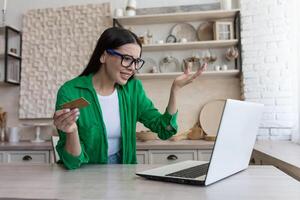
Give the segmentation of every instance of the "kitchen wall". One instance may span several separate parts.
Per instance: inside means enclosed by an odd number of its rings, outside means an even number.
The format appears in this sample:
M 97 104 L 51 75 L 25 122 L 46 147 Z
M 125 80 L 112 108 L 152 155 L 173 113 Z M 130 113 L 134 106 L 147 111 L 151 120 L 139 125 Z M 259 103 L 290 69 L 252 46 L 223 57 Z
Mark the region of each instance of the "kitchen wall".
M 277 139 L 288 140 L 293 139 L 295 142 L 299 136 L 298 127 L 298 99 L 297 95 L 298 87 L 297 70 L 300 62 L 297 58 L 297 49 L 300 45 L 297 45 L 297 38 L 299 38 L 299 30 L 297 33 L 297 17 L 299 20 L 299 12 L 295 10 L 299 7 L 299 2 L 293 0 L 289 1 L 278 1 L 270 0 L 260 1 L 244 0 L 240 2 L 242 21 L 242 30 L 243 66 L 243 96 L 246 100 L 260 102 L 265 104 L 265 110 L 259 134 L 259 139 Z
M 19 0 L 7 0 L 7 15 L 6 19 L 7 23 L 21 29 L 22 21 L 22 14 L 31 9 L 46 8 L 52 8 L 73 5 L 94 4 L 106 2 L 110 2 L 113 11 L 116 8 L 122 8 L 126 6 L 127 0 L 109 0 L 111 1 L 105 0 L 29 0 L 25 1 Z M 137 0 L 137 8 L 158 7 L 170 6 L 183 5 L 189 5 L 206 3 L 219 2 L 218 0 L 160 0 Z M 3 0 L 0 0 L 0 7 L 2 10 L 3 4 Z M 237 0 L 233 0 L 233 6 L 237 6 Z
M 287 7 L 296 1 L 277 1 L 273 0 L 259 1 L 244 0 L 240 2 L 243 28 L 242 37 L 244 68 L 244 76 L 243 80 L 245 85 L 243 97 L 247 100 L 261 102 L 266 104 L 266 112 L 265 112 L 259 138 L 262 139 L 281 139 L 288 140 L 298 135 L 297 128 L 298 124 L 297 117 L 297 99 L 294 94 L 298 93 L 294 83 L 298 80 L 292 75 L 295 75 L 295 65 L 291 64 L 286 65 L 282 65 L 281 60 L 286 59 L 282 54 L 282 52 L 278 53 L 281 49 L 286 49 L 286 46 L 280 46 L 288 43 L 289 35 L 281 29 L 282 25 L 291 28 L 292 26 L 288 21 L 289 13 L 297 13 L 289 11 Z M 200 108 L 206 102 L 211 99 L 218 98 L 240 98 L 240 89 L 239 79 L 205 79 L 198 80 L 190 86 L 182 90 L 178 103 L 182 114 L 179 119 L 179 123 L 182 131 L 188 128 L 196 122 Z M 7 24 L 20 28 L 22 27 L 22 14 L 30 9 L 76 5 L 91 3 L 101 3 L 107 1 L 99 0 L 30 0 L 26 1 L 18 0 L 9 0 L 7 8 Z M 6 86 L 0 85 L 0 104 L 9 113 L 8 126 L 15 126 L 31 120 L 18 120 L 19 92 L 19 87 L 13 86 Z M 158 81 L 144 80 L 144 85 L 150 98 L 152 98 L 156 106 L 163 111 L 167 103 L 169 88 L 173 79 L 159 80 Z M 202 1 L 186 0 L 182 1 L 166 0 L 145 1 L 137 0 L 138 8 L 147 7 L 152 7 L 196 4 L 212 2 L 219 2 L 216 0 L 208 0 Z M 125 6 L 126 2 L 122 0 L 111 0 L 112 9 Z M 22 134 L 24 139 L 32 137 L 33 129 L 25 128 Z M 43 130 L 44 137 L 48 137 L 52 132 L 51 128 Z M 33 122 L 52 122 L 48 119 L 40 119 Z M 235 8 L 238 4 L 237 1 L 232 2 Z M 268 20 L 268 27 L 263 23 Z M 277 85 L 282 82 L 281 86 Z M 269 34 L 269 30 L 273 31 Z
M 198 80 L 191 86 L 189 86 L 183 90 L 179 96 L 178 101 L 180 113 L 179 121 L 180 131 L 188 129 L 197 121 L 200 108 L 203 104 L 211 99 L 220 98 L 231 98 L 240 99 L 240 83 L 238 78 L 232 79 L 218 79 L 214 80 L 208 79 Z M 22 14 L 31 9 L 68 6 L 69 5 L 77 5 L 93 3 L 102 3 L 108 1 L 100 0 L 47 0 L 30 0 L 26 1 L 18 0 L 9 0 L 7 3 L 6 25 L 7 24 L 22 30 Z M 19 93 L 20 88 L 17 86 L 12 86 L 0 84 L 0 106 L 4 108 L 8 113 L 8 126 L 20 126 L 24 123 L 33 122 L 52 122 L 51 119 L 19 120 Z M 154 81 L 148 80 L 143 81 L 146 90 L 150 98 L 152 98 L 156 106 L 162 111 L 164 111 L 167 104 L 167 100 L 169 95 L 169 89 L 172 82 L 172 79 Z M 217 0 L 201 0 L 197 1 L 191 0 L 180 0 L 176 1 L 168 0 L 161 1 L 156 0 L 152 1 L 145 1 L 137 0 L 137 8 L 183 5 L 188 5 L 205 3 L 218 2 Z M 31 139 L 34 135 L 34 128 L 22 127 L 21 131 L 22 139 Z M 111 3 L 112 11 L 116 8 L 125 7 L 126 3 L 126 0 L 112 0 Z M 55 133 L 55 129 L 51 128 L 42 128 L 43 137 L 48 139 L 51 134 Z M 233 1 L 233 6 L 237 7 L 237 1 Z M 138 130 L 143 129 L 141 125 L 138 125 Z M 0 0 L 0 8 L 2 8 L 3 4 Z M 193 97 L 186 100 L 186 97 Z

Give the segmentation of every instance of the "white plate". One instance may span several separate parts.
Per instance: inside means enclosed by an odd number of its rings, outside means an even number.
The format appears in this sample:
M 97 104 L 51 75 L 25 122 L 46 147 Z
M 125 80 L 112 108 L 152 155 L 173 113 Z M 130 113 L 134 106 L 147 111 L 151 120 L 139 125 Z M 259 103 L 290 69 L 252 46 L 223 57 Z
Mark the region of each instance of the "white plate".
M 190 24 L 186 23 L 179 23 L 172 27 L 170 34 L 174 35 L 179 43 L 182 38 L 188 39 L 187 40 L 188 42 L 197 41 L 197 36 L 195 28 Z

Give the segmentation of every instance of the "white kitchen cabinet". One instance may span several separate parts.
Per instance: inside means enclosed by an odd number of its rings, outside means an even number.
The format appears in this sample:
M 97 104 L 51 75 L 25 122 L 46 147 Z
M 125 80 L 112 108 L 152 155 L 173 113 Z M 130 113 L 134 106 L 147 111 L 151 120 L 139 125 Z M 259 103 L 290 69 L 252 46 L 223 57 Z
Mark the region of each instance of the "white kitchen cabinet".
M 50 141 L 38 143 L 34 143 L 26 141 L 21 141 L 17 143 L 1 142 L 0 145 L 0 163 L 16 163 L 20 164 L 33 163 L 53 163 L 53 153 L 52 151 L 53 149 Z
M 137 158 L 137 162 L 140 164 L 147 164 L 149 163 L 148 158 L 148 151 L 138 151 L 136 152 Z
M 145 142 L 137 141 L 137 153 L 136 151 L 137 156 L 138 164 L 169 164 L 187 160 L 196 160 L 209 161 L 210 159 L 213 146 L 214 142 L 201 140 L 183 140 L 174 142 L 174 141 L 153 140 Z
M 24 164 L 28 163 L 32 164 L 33 163 L 50 163 L 50 151 L 1 151 L 0 154 L 0 162 L 3 163 L 20 163 Z
M 198 150 L 198 160 L 205 161 L 210 161 L 211 156 L 212 154 L 212 150 Z
M 0 152 L 0 163 L 3 163 L 4 161 L 4 153 L 2 152 Z
M 157 149 L 153 150 L 149 149 L 151 150 L 137 150 L 137 158 L 138 164 L 170 164 L 187 160 L 196 160 L 209 161 L 211 156 L 211 150 L 199 150 L 195 149 L 187 150 L 186 149 L 182 150 L 177 150 L 171 149 L 165 150 L 167 149 L 159 150 Z
M 152 164 L 170 164 L 182 161 L 189 160 L 197 160 L 197 151 L 195 150 L 150 150 L 149 153 L 149 163 Z

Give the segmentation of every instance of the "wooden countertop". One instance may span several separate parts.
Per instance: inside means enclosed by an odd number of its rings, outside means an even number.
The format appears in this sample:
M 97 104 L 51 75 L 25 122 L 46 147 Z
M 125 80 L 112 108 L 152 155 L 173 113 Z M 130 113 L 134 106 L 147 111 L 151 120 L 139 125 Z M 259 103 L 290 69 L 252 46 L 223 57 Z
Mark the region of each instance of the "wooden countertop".
M 234 199 L 245 200 L 280 200 L 284 199 L 293 200 L 300 200 L 300 183 L 282 172 L 276 168 L 271 166 L 251 166 L 246 170 L 209 186 L 205 187 L 196 186 L 154 181 L 144 179 L 135 175 L 135 171 L 141 171 L 155 167 L 158 165 L 86 165 L 79 169 L 68 171 L 58 165 L 6 165 L 4 164 L 0 166 L 0 175 L 1 179 L 0 186 L 0 196 L 4 198 L 65 199 L 75 200 L 80 199 L 114 199 L 151 200 L 155 199 L 190 200 L 208 200 L 230 200 Z
M 158 140 L 155 140 L 151 141 L 147 141 L 145 142 L 137 141 L 137 150 L 150 150 L 159 149 L 163 150 L 172 149 L 180 150 L 189 149 L 212 149 L 213 147 L 214 142 L 210 142 L 202 140 L 184 140 L 175 142 L 169 141 Z M 32 143 L 29 141 L 23 141 L 18 143 L 0 142 L 0 151 L 17 150 L 15 151 L 22 150 L 52 150 L 52 146 L 50 141 L 42 142 L 44 143 Z
M 300 145 L 292 142 L 290 141 L 257 141 L 255 145 L 254 149 L 268 155 L 277 159 L 283 161 L 299 168 L 300 170 Z
M 29 141 L 20 141 L 22 142 L 14 143 L 4 142 L 0 142 L 0 151 L 33 151 L 38 150 L 42 151 L 43 150 L 47 151 L 52 150 L 52 146 L 50 141 L 48 141 L 40 143 L 32 143 Z
M 254 148 L 256 150 L 285 161 L 299 167 L 300 169 L 300 145 L 287 141 L 257 141 Z M 142 142 L 137 140 L 137 150 L 151 150 L 158 149 L 163 150 L 174 149 L 178 150 L 191 149 L 197 149 L 202 150 L 209 149 L 211 150 L 213 148 L 214 142 L 212 142 L 201 140 L 185 140 L 174 142 L 170 141 L 156 140 Z M 16 143 L 0 142 L 0 151 L 11 150 L 52 150 L 52 146 L 50 140 L 42 143 L 32 143 L 28 141 L 21 141 L 23 142 Z
M 254 148 L 253 154 L 252 154 L 255 160 L 263 164 L 269 164 L 275 166 L 291 176 L 295 178 L 300 181 L 300 145 L 289 141 L 257 141 Z

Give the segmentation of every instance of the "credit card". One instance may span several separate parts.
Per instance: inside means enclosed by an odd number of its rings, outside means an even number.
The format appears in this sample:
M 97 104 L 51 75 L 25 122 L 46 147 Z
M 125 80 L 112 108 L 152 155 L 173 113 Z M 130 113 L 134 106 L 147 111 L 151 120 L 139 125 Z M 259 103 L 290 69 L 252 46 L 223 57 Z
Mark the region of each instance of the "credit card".
M 61 106 L 62 109 L 66 109 L 83 108 L 89 105 L 90 104 L 87 100 L 82 97 L 79 98 L 63 104 Z

